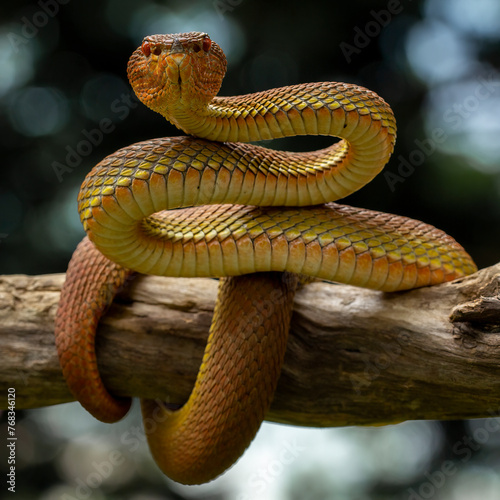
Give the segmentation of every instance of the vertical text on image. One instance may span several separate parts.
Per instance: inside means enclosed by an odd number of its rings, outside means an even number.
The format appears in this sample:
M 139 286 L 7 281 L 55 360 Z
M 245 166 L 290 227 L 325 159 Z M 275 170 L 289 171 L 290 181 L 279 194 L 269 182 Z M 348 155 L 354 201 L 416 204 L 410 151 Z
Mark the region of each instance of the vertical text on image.
M 16 440 L 17 442 L 16 429 L 15 402 L 16 396 L 14 388 L 8 388 L 7 395 L 7 446 L 8 452 L 7 463 L 8 467 L 7 478 L 8 491 L 14 493 L 15 493 L 16 483 Z

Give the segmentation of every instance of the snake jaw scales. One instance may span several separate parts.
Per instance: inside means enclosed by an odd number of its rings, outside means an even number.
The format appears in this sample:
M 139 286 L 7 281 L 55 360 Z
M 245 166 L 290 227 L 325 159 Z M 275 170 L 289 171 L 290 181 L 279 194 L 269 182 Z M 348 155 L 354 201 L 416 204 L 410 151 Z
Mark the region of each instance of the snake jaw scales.
M 299 281 L 322 279 L 387 291 L 404 290 L 448 281 L 476 271 L 475 263 L 457 242 L 432 226 L 403 217 L 330 203 L 351 193 L 370 181 L 384 167 L 394 148 L 397 127 L 390 107 L 377 94 L 358 86 L 332 82 L 296 85 L 237 97 L 216 97 L 226 69 L 226 60 L 221 48 L 204 33 L 147 36 L 130 58 L 127 70 L 131 85 L 142 102 L 191 136 L 153 139 L 122 148 L 97 164 L 84 180 L 78 198 L 80 216 L 88 237 L 79 245 L 70 262 L 56 318 L 56 343 L 63 373 L 74 396 L 97 418 L 111 423 L 127 413 L 131 401 L 110 395 L 100 377 L 95 354 L 96 325 L 117 291 L 134 272 L 176 276 L 222 276 L 216 307 L 202 364 L 190 399 L 176 412 L 155 401 L 142 400 L 143 421 L 156 424 L 146 430 L 150 449 L 161 470 L 175 481 L 191 484 L 209 481 L 231 466 L 251 443 L 271 403 L 283 361 L 294 296 Z M 317 152 L 291 154 L 241 143 L 303 134 L 319 134 L 340 137 L 340 142 Z

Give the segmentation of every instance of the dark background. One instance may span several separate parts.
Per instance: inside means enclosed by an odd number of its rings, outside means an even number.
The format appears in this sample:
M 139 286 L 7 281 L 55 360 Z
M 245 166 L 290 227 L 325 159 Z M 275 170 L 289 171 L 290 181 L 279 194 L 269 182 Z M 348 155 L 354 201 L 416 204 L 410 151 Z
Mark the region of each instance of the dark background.
M 500 172 L 500 11 L 495 0 L 472 2 L 457 0 L 314 1 L 267 2 L 260 0 L 182 1 L 51 1 L 2 3 L 0 37 L 0 144 L 2 153 L 0 189 L 0 274 L 64 272 L 72 252 L 83 235 L 76 210 L 76 193 L 86 173 L 103 157 L 128 144 L 153 137 L 180 134 L 161 117 L 134 101 L 125 74 L 128 57 L 147 34 L 196 30 L 205 31 L 225 49 L 230 64 L 221 95 L 241 94 L 294 83 L 330 80 L 356 83 L 376 91 L 391 104 L 398 122 L 398 140 L 394 154 L 385 171 L 370 184 L 347 199 L 346 203 L 421 219 L 448 232 L 463 244 L 481 268 L 499 262 Z M 392 478 L 390 473 L 367 485 L 360 496 L 348 492 L 341 498 L 409 498 L 409 487 L 420 488 L 447 457 L 456 461 L 451 444 L 471 429 L 466 422 L 438 424 L 441 445 L 416 474 L 403 481 Z M 30 499 L 72 478 L 53 469 L 54 461 L 26 460 L 26 470 L 38 480 L 21 485 Z M 165 491 L 166 486 L 156 479 L 143 491 L 132 473 L 129 481 L 97 498 L 163 498 L 123 492 Z M 483 471 L 498 470 L 499 449 L 480 447 L 467 464 Z M 37 418 L 27 419 L 26 432 L 32 440 L 60 457 L 66 441 L 60 436 L 55 448 L 37 433 Z M 278 147 L 299 150 L 324 146 L 323 138 L 302 138 L 280 142 Z M 436 489 L 432 498 L 463 498 L 447 495 L 446 488 Z M 113 124 L 97 133 L 105 118 Z M 281 498 L 297 498 L 289 491 Z

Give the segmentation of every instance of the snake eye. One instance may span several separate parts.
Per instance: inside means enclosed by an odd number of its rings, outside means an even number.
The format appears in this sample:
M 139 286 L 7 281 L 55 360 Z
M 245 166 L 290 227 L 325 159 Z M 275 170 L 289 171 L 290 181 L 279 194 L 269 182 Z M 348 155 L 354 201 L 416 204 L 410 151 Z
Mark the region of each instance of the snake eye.
M 201 47 L 197 44 L 195 45 L 193 45 L 193 51 L 196 53 L 200 51 L 201 49 Z
M 141 46 L 141 49 L 145 56 L 149 56 L 151 51 L 151 47 L 149 42 L 145 41 L 144 40 Z
M 210 38 L 209 37 L 205 37 L 203 40 L 203 49 L 206 53 L 207 52 L 210 50 L 211 46 L 212 43 Z
M 155 44 L 153 44 L 147 41 L 144 41 L 141 46 L 141 50 L 147 58 L 151 53 L 155 55 L 155 56 L 159 56 L 160 55 L 162 51 L 161 47 Z

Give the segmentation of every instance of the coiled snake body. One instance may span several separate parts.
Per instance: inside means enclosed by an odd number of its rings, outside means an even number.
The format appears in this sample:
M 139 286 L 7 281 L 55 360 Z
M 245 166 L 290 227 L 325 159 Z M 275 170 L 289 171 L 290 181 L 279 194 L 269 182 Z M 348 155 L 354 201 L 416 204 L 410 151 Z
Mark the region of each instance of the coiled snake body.
M 223 52 L 205 33 L 148 36 L 132 55 L 128 67 L 129 80 L 140 100 L 191 136 L 149 140 L 122 149 L 103 160 L 86 177 L 78 198 L 80 216 L 88 236 L 82 241 L 70 262 L 56 321 L 56 341 L 63 372 L 73 394 L 90 413 L 106 422 L 116 421 L 127 412 L 131 401 L 114 397 L 105 389 L 97 369 L 94 342 L 96 324 L 118 289 L 132 272 L 177 276 L 207 276 L 222 277 L 208 343 L 193 392 L 181 410 L 173 411 L 152 400 L 141 400 L 144 417 L 159 423 L 147 434 L 151 451 L 160 468 L 175 481 L 191 484 L 211 480 L 234 463 L 253 439 L 271 402 L 284 357 L 293 299 L 300 275 L 388 291 L 402 290 L 449 281 L 477 270 L 464 249 L 450 237 L 428 225 L 408 218 L 330 203 L 364 186 L 382 169 L 392 153 L 397 132 L 391 108 L 377 94 L 357 86 L 330 82 L 291 86 L 238 97 L 216 97 L 227 66 Z M 309 153 L 278 152 L 242 143 L 305 134 L 339 136 L 342 140 L 329 148 Z

